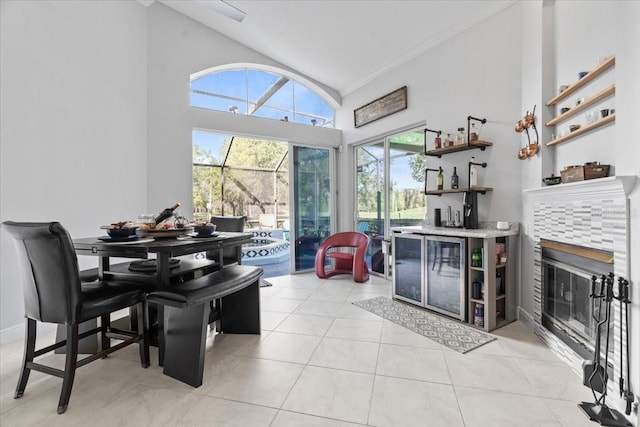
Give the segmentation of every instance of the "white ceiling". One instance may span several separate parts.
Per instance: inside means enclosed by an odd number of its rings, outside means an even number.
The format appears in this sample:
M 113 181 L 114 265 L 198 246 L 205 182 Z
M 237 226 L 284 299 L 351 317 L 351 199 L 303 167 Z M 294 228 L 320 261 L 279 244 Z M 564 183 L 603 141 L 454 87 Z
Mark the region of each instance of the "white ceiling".
M 513 4 L 518 0 L 394 0 L 226 0 L 231 5 L 247 14 L 240 23 L 214 10 L 210 5 L 220 0 L 158 0 L 163 4 L 307 76 L 336 90 L 343 96 L 430 48 Z

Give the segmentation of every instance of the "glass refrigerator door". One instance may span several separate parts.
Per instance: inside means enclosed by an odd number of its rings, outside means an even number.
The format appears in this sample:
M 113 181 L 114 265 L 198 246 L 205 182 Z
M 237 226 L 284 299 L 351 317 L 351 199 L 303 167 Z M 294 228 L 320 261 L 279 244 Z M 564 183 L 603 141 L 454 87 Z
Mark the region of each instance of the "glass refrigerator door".
M 464 321 L 465 311 L 464 291 L 465 273 L 464 257 L 465 251 L 465 239 L 436 236 L 427 236 L 427 258 L 425 267 L 426 281 L 426 296 L 425 307 Z
M 422 235 L 402 234 L 394 233 L 392 246 L 393 260 L 393 283 L 394 297 L 406 301 L 423 305 L 423 269 L 424 239 Z

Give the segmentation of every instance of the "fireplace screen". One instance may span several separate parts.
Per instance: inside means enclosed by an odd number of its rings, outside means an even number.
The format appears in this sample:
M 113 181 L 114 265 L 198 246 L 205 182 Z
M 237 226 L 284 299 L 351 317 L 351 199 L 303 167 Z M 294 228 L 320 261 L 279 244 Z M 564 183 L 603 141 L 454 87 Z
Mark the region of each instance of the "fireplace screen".
M 568 346 L 585 359 L 592 359 L 597 328 L 598 319 L 605 317 L 605 305 L 599 301 L 595 305 L 590 297 L 591 290 L 592 276 L 597 276 L 597 287 L 601 282 L 600 277 L 607 274 L 614 267 L 610 264 L 585 258 L 580 256 L 542 247 L 542 325 L 563 341 Z M 605 346 L 606 328 L 603 327 L 601 332 L 603 353 Z M 610 340 L 610 351 L 614 348 Z
M 598 318 L 599 306 L 595 306 L 594 313 L 590 299 L 591 277 L 568 266 L 551 260 L 543 262 L 545 290 L 544 303 L 544 313 L 561 324 L 570 334 L 579 336 L 577 340 L 591 342 L 595 339 L 596 323 L 594 317 Z

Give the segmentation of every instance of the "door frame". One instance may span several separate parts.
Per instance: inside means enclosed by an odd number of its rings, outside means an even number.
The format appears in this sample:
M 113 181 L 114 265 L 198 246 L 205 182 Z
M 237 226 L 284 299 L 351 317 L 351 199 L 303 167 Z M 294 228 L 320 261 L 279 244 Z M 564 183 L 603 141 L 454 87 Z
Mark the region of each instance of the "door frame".
M 309 144 L 305 144 L 293 142 L 288 142 L 289 182 L 289 198 L 290 238 L 290 274 L 294 274 L 305 273 L 314 270 L 311 268 L 296 271 L 295 252 L 295 244 L 297 237 L 297 231 L 295 226 L 295 222 L 297 210 L 297 204 L 295 198 L 295 173 L 294 156 L 293 152 L 297 148 L 326 149 L 329 153 L 329 182 L 330 192 L 329 204 L 330 234 L 336 233 L 337 227 L 337 204 L 338 192 L 336 176 L 337 176 L 336 153 L 337 147 L 332 146 Z

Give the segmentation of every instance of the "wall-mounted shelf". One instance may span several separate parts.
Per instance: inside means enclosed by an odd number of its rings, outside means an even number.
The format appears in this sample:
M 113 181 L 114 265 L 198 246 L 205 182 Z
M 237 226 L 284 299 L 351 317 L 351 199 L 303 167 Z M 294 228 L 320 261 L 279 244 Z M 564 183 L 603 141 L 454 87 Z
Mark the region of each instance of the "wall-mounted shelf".
M 582 87 L 599 76 L 614 65 L 615 65 L 615 56 L 612 56 L 603 63 L 596 68 L 591 71 L 585 76 L 569 86 L 569 87 L 559 94 L 547 102 L 546 106 L 551 106 L 555 105 L 561 101 L 565 99 Z
M 470 191 L 477 192 L 483 194 L 489 191 L 493 191 L 493 188 L 487 187 L 474 186 L 470 188 L 449 189 L 441 190 L 430 190 L 425 193 L 427 195 L 435 195 L 440 196 L 444 194 L 463 193 Z
M 445 154 L 448 154 L 461 151 L 465 151 L 475 149 L 479 149 L 483 151 L 488 147 L 493 146 L 492 142 L 477 140 L 479 141 L 474 141 L 467 144 L 458 145 L 454 145 L 449 147 L 445 147 L 438 149 L 428 150 L 425 154 L 429 156 L 433 156 L 440 157 Z
M 608 116 L 598 120 L 575 131 L 569 133 L 561 137 L 555 139 L 546 143 L 547 146 L 551 146 L 556 145 L 562 143 L 591 131 L 607 124 L 611 123 L 615 121 L 615 114 L 609 114 Z
M 584 110 L 598 102 L 603 99 L 614 94 L 615 92 L 615 85 L 612 85 L 593 96 L 587 99 L 580 104 L 572 108 L 568 111 L 554 118 L 546 123 L 546 126 L 552 126 L 557 124 L 573 116 L 579 112 Z

